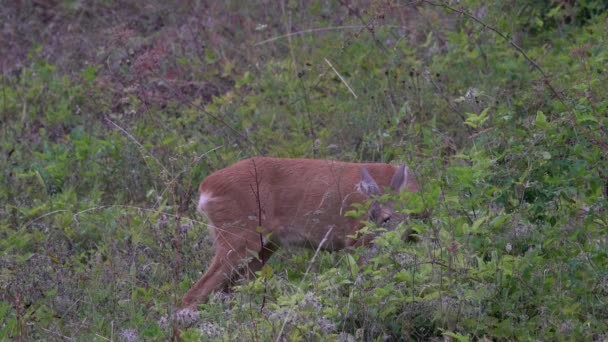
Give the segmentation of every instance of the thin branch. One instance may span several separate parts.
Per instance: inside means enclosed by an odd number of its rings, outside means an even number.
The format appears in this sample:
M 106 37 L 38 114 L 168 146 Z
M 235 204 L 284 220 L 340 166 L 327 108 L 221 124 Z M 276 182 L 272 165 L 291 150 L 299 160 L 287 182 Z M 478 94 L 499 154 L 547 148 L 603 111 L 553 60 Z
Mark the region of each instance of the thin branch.
M 334 227 L 332 226 L 326 233 L 316 250 L 315 253 L 310 261 L 306 271 L 304 274 L 304 277 L 308 275 L 313 263 L 314 263 L 323 245 L 328 241 L 328 237 L 332 231 Z M 285 327 L 287 323 L 291 318 L 290 316 L 291 312 L 292 311 L 289 311 L 285 318 L 280 330 L 278 336 L 276 340 L 277 342 L 282 341 L 281 337 L 282 338 Z
M 253 46 L 258 46 L 286 38 L 299 35 L 303 35 L 307 33 L 319 32 L 328 31 L 338 30 L 353 29 L 361 29 L 365 27 L 364 25 L 349 25 L 347 26 L 341 26 L 321 28 L 316 28 L 299 31 L 286 34 L 267 39 L 253 44 Z
M 91 211 L 115 208 L 128 209 L 132 209 L 147 212 L 152 212 L 161 214 L 165 215 L 169 217 L 178 217 L 178 215 L 156 209 L 127 205 L 121 205 L 116 204 L 112 205 L 102 205 L 94 207 L 87 208 L 72 214 L 74 218 L 78 217 L 78 216 Z M 48 216 L 56 214 L 65 212 L 69 212 L 69 210 L 63 209 L 61 210 L 57 210 L 50 212 L 46 213 L 31 220 L 24 224 L 22 227 L 26 227 Z M 202 224 L 204 222 L 189 218 L 187 220 L 194 222 Z
M 527 62 L 543 76 L 543 81 L 547 86 L 551 92 L 570 114 L 574 116 L 574 112 L 571 106 L 567 104 L 562 95 L 558 93 L 558 92 L 552 84 L 549 77 L 535 60 L 534 60 L 518 45 L 506 35 L 465 10 L 455 8 L 445 3 L 438 3 L 427 0 L 421 0 L 430 5 L 444 8 L 453 12 L 466 16 L 479 24 L 485 29 L 492 31 L 504 40 L 520 54 L 522 55 Z M 591 140 L 598 145 L 608 148 L 608 143 L 602 141 L 593 136 L 589 130 L 576 124 L 574 120 L 570 119 L 569 122 L 578 128 Z
M 379 40 L 376 35 L 374 30 L 375 26 L 371 21 L 366 24 L 366 20 L 362 17 L 358 8 L 352 8 L 349 3 L 343 0 L 337 1 L 344 7 L 348 8 L 349 14 L 353 15 L 358 18 L 360 22 L 367 25 L 363 25 L 369 32 L 372 37 L 374 42 L 383 52 L 387 52 L 386 48 Z
M 213 114 L 206 110 L 202 105 L 194 103 L 192 100 L 184 96 L 183 96 L 171 87 L 167 87 L 172 93 L 182 101 L 189 105 L 198 109 L 204 114 L 211 118 L 223 126 L 227 128 L 244 141 L 258 154 L 261 154 L 260 150 L 257 147 L 250 139 L 238 130 L 219 117 Z
M 22 226 L 25 227 L 26 227 L 37 221 L 42 219 L 48 216 L 54 215 L 55 214 L 64 212 L 68 212 L 68 210 L 63 209 L 61 210 L 57 210 L 46 213 L 36 218 L 29 221 Z
M 252 191 L 255 197 L 258 210 L 258 225 L 257 229 L 259 236 L 260 250 L 257 256 L 261 263 L 262 267 L 264 267 L 266 263 L 266 259 L 263 254 L 265 249 L 263 231 L 262 229 L 263 225 L 263 210 L 261 201 L 260 186 L 261 181 L 255 161 L 255 159 L 251 159 L 254 171 L 255 183 L 255 188 L 250 184 L 251 191 Z M 264 290 L 262 301 L 260 308 L 261 312 L 264 308 L 266 303 L 267 285 L 267 278 L 263 276 Z
M 105 119 L 111 124 L 122 132 L 133 142 L 139 147 L 140 151 L 144 151 L 142 153 L 144 159 L 148 156 L 152 158 L 163 170 L 164 172 L 168 174 L 169 172 L 167 168 L 154 156 L 148 151 L 143 146 L 132 134 L 125 129 L 120 126 L 110 119 L 111 118 L 106 117 Z
M 323 245 L 328 241 L 328 236 L 330 235 L 334 228 L 334 226 L 331 226 L 328 230 L 319 244 L 319 245 L 316 250 L 315 253 L 311 259 L 305 273 L 306 276 L 309 273 L 312 266 L 316 259 L 316 258 L 321 250 Z
M 492 31 L 498 35 L 506 41 L 514 48 L 536 69 L 544 76 L 542 77 L 548 78 L 548 76 L 536 62 L 532 58 L 527 55 L 523 49 L 510 39 L 504 34 L 497 29 L 487 24 L 480 19 L 471 14 L 466 11 L 455 8 L 443 3 L 437 3 L 426 0 L 422 1 L 434 6 L 441 7 L 468 17 L 483 26 L 484 29 L 487 29 Z M 551 88 L 557 96 L 557 92 L 551 87 Z
M 356 94 L 355 94 L 353 90 L 342 76 L 334 67 L 330 61 L 326 58 L 324 58 L 327 64 L 331 67 L 334 72 L 340 79 L 345 85 L 349 91 L 354 97 L 356 99 L 358 98 Z
M 496 128 L 494 127 L 489 127 L 491 128 L 487 128 L 473 134 L 468 137 L 468 139 L 472 140 L 473 139 L 488 132 L 492 131 Z
M 436 3 L 432 1 L 422 0 L 430 5 L 441 7 L 468 17 L 479 24 L 485 29 L 487 29 L 493 32 L 499 36 L 520 53 L 526 60 L 529 63 L 543 76 L 545 83 L 562 104 L 566 108 L 571 112 L 570 106 L 567 105 L 561 96 L 549 81 L 549 77 L 535 60 L 534 60 L 518 45 L 511 39 L 497 29 L 491 26 L 467 11 L 455 8 L 445 3 Z

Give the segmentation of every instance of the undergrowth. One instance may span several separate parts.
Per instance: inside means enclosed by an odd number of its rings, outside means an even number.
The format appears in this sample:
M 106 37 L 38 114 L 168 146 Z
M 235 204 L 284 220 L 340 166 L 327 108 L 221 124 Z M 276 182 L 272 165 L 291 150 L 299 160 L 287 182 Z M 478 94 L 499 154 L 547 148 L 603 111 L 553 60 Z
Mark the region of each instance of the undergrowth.
M 314 340 L 356 341 L 405 340 L 553 340 L 600 341 L 608 339 L 608 172 L 608 54 L 606 5 L 600 1 L 466 1 L 456 2 L 324 1 L 267 4 L 231 1 L 225 3 L 175 2 L 143 6 L 115 0 L 94 5 L 77 2 L 18 2 L 0 10 L 6 19 L 0 94 L 0 170 L 0 340 Z M 377 233 L 375 248 L 336 253 L 286 249 L 274 256 L 254 281 L 237 284 L 231 294 L 216 294 L 189 322 L 177 321 L 174 316 L 179 299 L 206 268 L 213 254 L 212 239 L 194 206 L 199 181 L 215 170 L 252 155 L 319 158 L 353 161 L 406 162 L 423 188 L 420 193 L 396 200 L 400 212 L 412 215 L 395 230 Z M 429 218 L 415 218 L 421 212 L 430 212 Z M 364 265 L 356 263 L 359 256 L 369 259 Z

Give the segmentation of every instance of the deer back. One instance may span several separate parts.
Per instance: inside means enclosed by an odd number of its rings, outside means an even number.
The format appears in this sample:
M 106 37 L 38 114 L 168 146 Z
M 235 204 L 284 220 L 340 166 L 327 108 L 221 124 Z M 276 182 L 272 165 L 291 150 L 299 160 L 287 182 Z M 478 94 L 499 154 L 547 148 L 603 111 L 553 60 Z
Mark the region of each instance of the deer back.
M 384 189 L 418 191 L 418 185 L 409 174 L 405 164 L 398 167 L 382 163 L 353 163 L 324 160 L 257 157 L 237 162 L 208 176 L 199 186 L 200 196 L 198 210 L 208 217 L 209 224 L 217 242 L 229 244 L 231 239 L 251 239 L 258 242 L 262 231 L 262 237 L 278 245 L 302 245 L 315 248 L 320 246 L 326 249 L 340 249 L 354 242 L 348 236 L 353 236 L 361 226 L 358 220 L 343 215 L 352 208 L 352 204 L 366 202 L 371 196 L 383 194 Z M 367 218 L 380 222 L 392 215 L 392 208 L 375 203 L 371 207 Z

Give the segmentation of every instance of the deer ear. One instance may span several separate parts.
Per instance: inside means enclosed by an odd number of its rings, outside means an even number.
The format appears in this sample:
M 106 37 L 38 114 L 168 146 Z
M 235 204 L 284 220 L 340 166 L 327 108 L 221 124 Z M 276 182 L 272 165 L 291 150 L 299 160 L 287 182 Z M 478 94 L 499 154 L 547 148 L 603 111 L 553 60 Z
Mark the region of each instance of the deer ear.
M 394 174 L 390 183 L 390 186 L 392 190 L 398 193 L 402 191 L 403 189 L 407 187 L 408 183 L 408 174 L 409 170 L 406 164 L 401 164 L 396 170 Z
M 370 197 L 374 195 L 381 195 L 381 191 L 378 185 L 369 172 L 366 167 L 361 167 L 361 180 L 357 187 L 358 191 Z

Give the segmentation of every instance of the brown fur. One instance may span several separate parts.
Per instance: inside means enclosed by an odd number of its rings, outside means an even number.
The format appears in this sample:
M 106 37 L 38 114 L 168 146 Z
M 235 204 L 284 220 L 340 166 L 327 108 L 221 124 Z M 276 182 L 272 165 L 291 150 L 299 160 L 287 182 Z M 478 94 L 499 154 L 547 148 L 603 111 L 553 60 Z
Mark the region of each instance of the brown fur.
M 206 302 L 210 293 L 221 289 L 227 285 L 241 262 L 248 257 L 253 257 L 247 266 L 248 274 L 256 273 L 279 245 L 296 245 L 334 250 L 366 243 L 352 238 L 360 228 L 358 220 L 344 216 L 345 212 L 351 209 L 352 204 L 364 202 L 372 195 L 381 194 L 387 186 L 398 192 L 404 188 L 411 192 L 418 191 L 418 185 L 407 172 L 407 167 L 378 163 L 353 163 L 325 160 L 257 157 L 241 161 L 211 174 L 200 184 L 199 191 L 203 196 L 198 210 L 207 217 L 209 226 L 215 238 L 215 255 L 208 270 L 185 295 L 182 301 L 182 307 L 192 307 L 198 303 Z M 390 206 L 381 206 L 375 202 L 375 214 L 370 214 L 379 223 L 389 218 L 392 213 Z M 262 234 L 257 227 L 263 227 Z

